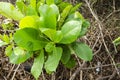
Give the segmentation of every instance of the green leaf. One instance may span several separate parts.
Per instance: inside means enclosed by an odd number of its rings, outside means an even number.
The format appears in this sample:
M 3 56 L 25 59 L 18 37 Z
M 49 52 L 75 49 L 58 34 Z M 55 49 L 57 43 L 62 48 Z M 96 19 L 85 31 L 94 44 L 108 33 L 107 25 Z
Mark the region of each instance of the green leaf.
M 12 54 L 9 56 L 10 60 L 11 63 L 16 64 L 20 64 L 24 62 L 32 56 L 32 52 L 27 52 L 23 50 L 23 49 L 19 47 L 15 47 L 13 50 Z
M 0 47 L 3 47 L 1 46 L 7 45 L 7 43 L 0 40 Z
M 70 3 L 66 2 L 62 2 L 64 1 L 60 2 L 60 4 L 58 4 L 59 10 L 61 14 L 62 12 L 68 5 L 72 5 Z M 57 1 L 58 0 L 56 0 L 56 1 Z M 59 0 L 59 1 L 60 1 L 61 0 Z
M 10 39 L 8 35 L 4 34 L 3 37 L 3 41 L 7 43 L 10 43 Z
M 42 49 L 39 55 L 39 56 L 36 57 L 33 64 L 31 71 L 32 75 L 37 79 L 35 80 L 38 80 L 40 74 L 41 74 L 44 62 L 44 51 Z
M 47 28 L 40 28 L 40 31 L 46 35 L 46 36 L 52 40 L 54 40 L 52 38 L 54 37 L 52 36 L 56 34 L 56 30 Z
M 79 43 L 81 42 L 77 43 L 79 42 L 75 43 L 72 45 L 72 46 L 75 53 L 78 57 L 86 61 L 91 61 L 93 56 L 92 50 L 89 48 L 89 46 L 84 43 Z
M 63 64 L 67 64 L 70 59 L 71 55 L 71 51 L 70 50 L 67 46 L 63 46 L 63 53 L 62 54 L 61 61 Z
M 72 7 L 72 5 L 68 5 L 63 11 L 61 14 L 61 16 L 59 22 L 58 21 L 59 27 L 61 27 L 62 26 L 65 21 L 65 20 L 69 13 Z M 60 28 L 59 28 L 59 29 L 60 29 Z
M 82 27 L 79 37 L 84 36 L 88 30 L 88 28 L 90 25 L 90 23 L 86 20 L 82 23 Z
M 13 50 L 13 45 L 8 45 L 5 50 L 5 54 L 8 56 L 10 56 L 12 54 Z
M 31 6 L 30 4 L 28 7 L 27 5 L 26 14 L 28 16 L 32 16 L 33 15 L 37 16 L 38 15 L 36 9 Z
M 54 12 L 56 16 L 56 19 L 59 15 L 59 10 L 57 6 L 58 5 L 53 4 L 51 5 L 50 6 Z
M 70 21 L 71 20 L 75 20 L 84 22 L 85 20 L 83 16 L 82 17 L 82 13 L 81 15 L 80 13 L 76 11 L 75 13 L 71 14 L 67 17 L 66 22 Z
M 75 67 L 76 63 L 76 62 L 72 56 L 66 64 L 64 64 L 67 68 L 71 69 L 71 68 Z
M 60 43 L 67 44 L 74 42 L 77 38 L 78 37 L 81 30 L 81 28 L 82 22 L 80 21 L 70 20 L 72 21 L 69 21 L 63 25 L 62 30 L 61 29 L 63 36 L 63 37 L 61 41 L 60 42 Z
M 41 16 L 41 27 L 43 28 L 47 28 L 56 29 L 56 10 L 55 10 L 49 6 L 47 5 L 43 5 L 39 7 L 39 12 Z
M 77 4 L 71 9 L 70 14 L 73 13 L 79 9 L 82 4 L 83 3 L 79 3 Z
M 119 45 L 120 43 L 120 37 L 119 37 L 117 38 L 112 42 L 116 45 Z
M 62 55 L 62 48 L 60 47 L 54 47 L 53 51 L 54 52 L 50 54 L 49 53 L 48 58 L 45 64 L 45 68 L 47 72 L 48 73 L 52 73 L 50 72 L 56 71 L 56 69 L 58 65 Z
M 61 32 L 62 31 L 57 31 L 53 29 L 45 28 L 40 28 L 41 32 L 43 33 L 49 38 L 53 41 L 57 43 L 63 38 L 63 36 Z
M 56 34 L 53 35 L 53 40 L 55 43 L 59 43 L 63 37 L 63 35 L 61 31 L 56 31 Z
M 30 0 L 30 4 L 36 11 L 36 0 Z
M 20 28 L 24 28 L 28 27 L 29 29 L 29 27 L 37 29 L 39 28 L 40 21 L 39 16 L 26 16 L 20 20 L 19 25 Z
M 27 7 L 24 3 L 23 1 L 16 1 L 16 5 L 19 10 L 25 15 L 26 13 Z
M 17 45 L 25 49 L 26 50 L 33 51 L 42 49 L 46 44 L 47 43 L 46 40 L 45 40 L 39 36 L 39 32 L 35 29 L 31 28 L 22 28 L 24 29 L 17 30 L 15 34 L 14 35 L 14 40 Z
M 58 4 L 62 2 L 62 0 L 54 0 L 55 4 Z
M 0 2 L 0 14 L 8 18 L 11 18 L 15 20 L 19 20 L 23 18 L 24 16 L 21 12 L 16 9 L 12 4 L 5 2 Z
M 77 11 L 76 13 L 75 11 L 75 18 L 78 18 L 83 21 L 85 20 L 81 13 Z
M 48 5 L 53 4 L 54 4 L 54 0 L 46 0 L 46 2 Z
M 45 47 L 45 51 L 48 52 L 52 52 L 55 46 L 55 45 L 53 42 L 49 42 Z

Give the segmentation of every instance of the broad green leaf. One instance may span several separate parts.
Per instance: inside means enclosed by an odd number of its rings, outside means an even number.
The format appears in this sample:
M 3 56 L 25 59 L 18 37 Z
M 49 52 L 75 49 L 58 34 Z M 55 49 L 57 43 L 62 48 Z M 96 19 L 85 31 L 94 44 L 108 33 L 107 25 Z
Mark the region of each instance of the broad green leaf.
M 65 21 L 66 18 L 70 12 L 70 11 L 72 7 L 72 5 L 68 5 L 63 11 L 61 14 L 60 19 L 58 24 L 60 25 L 58 26 L 61 27 Z M 61 28 L 59 28 L 59 29 L 60 29 Z
M 80 12 L 75 12 L 75 18 L 78 18 L 83 21 L 86 20 L 84 18 Z
M 38 16 L 28 16 L 24 17 L 24 18 L 20 20 L 19 26 L 20 28 L 24 28 L 29 27 L 37 29 L 39 28 L 40 21 L 38 20 L 40 20 Z
M 55 46 L 55 45 L 53 42 L 49 42 L 45 47 L 45 51 L 48 52 L 52 52 Z
M 54 37 L 52 36 L 56 34 L 56 30 L 47 28 L 40 28 L 40 31 L 46 35 L 46 36 L 52 40 L 54 40 L 52 38 Z
M 39 37 L 39 33 L 36 29 L 30 28 L 22 28 L 24 29 L 17 30 L 15 34 L 14 35 L 14 40 L 17 45 L 25 49 L 26 50 L 33 51 L 42 49 L 46 44 L 46 40 L 42 39 L 44 38 Z
M 40 6 L 39 8 L 39 12 L 41 16 L 41 27 L 43 28 L 47 28 L 56 29 L 56 10 L 55 10 L 49 6 L 45 4 L 45 5 Z
M 53 29 L 45 28 L 40 28 L 41 32 L 43 33 L 49 38 L 53 41 L 57 43 L 63 38 L 63 36 L 61 32 L 62 31 L 57 31 Z
M 19 47 L 15 47 L 13 50 L 12 54 L 9 56 L 10 60 L 11 63 L 16 64 L 20 64 L 24 62 L 32 56 L 32 52 L 28 52 L 23 50 L 23 49 Z
M 58 4 L 59 10 L 61 14 L 62 12 L 68 5 L 72 5 L 70 3 L 66 2 L 62 2 L 64 1 L 60 2 L 60 4 Z M 59 1 L 60 1 L 61 0 L 59 0 Z
M 19 20 L 23 18 L 24 16 L 21 12 L 16 9 L 12 4 L 5 2 L 0 2 L 0 14 L 8 18 L 11 18 L 15 20 Z
M 65 64 L 64 64 L 67 68 L 71 69 L 71 68 L 75 67 L 76 63 L 76 62 L 73 57 L 70 57 L 69 61 Z
M 81 30 L 82 22 L 80 21 L 70 20 L 72 21 L 69 21 L 63 25 L 62 30 L 61 29 L 63 36 L 63 37 L 61 41 L 60 42 L 60 43 L 67 44 L 74 42 L 77 38 L 78 37 Z
M 10 56 L 12 54 L 13 50 L 13 45 L 8 45 L 5 50 L 5 54 L 8 56 Z
M 44 51 L 42 49 L 40 53 L 35 59 L 31 70 L 32 75 L 37 79 L 35 80 L 38 80 L 40 74 L 41 74 L 44 62 Z
M 71 53 L 70 49 L 66 46 L 63 46 L 63 51 L 61 59 L 61 61 L 63 64 L 67 64 L 67 63 L 70 59 Z
M 56 19 L 59 15 L 59 11 L 58 7 L 54 4 L 50 5 L 50 6 L 54 12 L 56 16 Z
M 56 31 L 56 34 L 54 34 L 53 39 L 53 40 L 55 43 L 59 43 L 63 37 L 63 35 L 61 31 Z
M 54 0 L 54 3 L 57 4 L 61 3 L 63 1 L 61 0 Z
M 25 16 L 26 12 L 27 6 L 25 5 L 23 1 L 18 1 L 17 0 L 16 5 L 19 11 L 20 10 Z
M 48 5 L 53 4 L 54 4 L 54 0 L 46 0 L 46 2 Z
M 36 11 L 36 0 L 30 0 L 30 4 Z
M 90 23 L 86 20 L 82 23 L 82 27 L 79 37 L 84 36 L 88 30 L 88 28 L 90 25 Z
M 26 54 L 25 53 L 25 52 L 22 48 L 18 47 L 15 47 L 14 50 L 14 54 L 18 56 Z
M 73 13 L 79 9 L 82 4 L 83 3 L 79 3 L 77 4 L 71 9 L 70 14 Z
M 5 46 L 3 45 L 7 45 L 7 43 L 3 41 L 0 40 L 0 47 Z
M 112 42 L 116 45 L 119 45 L 120 43 L 120 37 L 119 37 L 117 38 Z
M 36 9 L 34 8 L 30 5 L 28 7 L 27 5 L 26 14 L 28 16 L 33 16 L 33 15 L 37 16 L 38 15 Z
M 37 0 L 37 2 L 44 3 L 45 3 L 46 0 Z
M 72 46 L 75 53 L 78 57 L 86 61 L 91 61 L 93 56 L 92 50 L 89 48 L 89 46 L 84 43 L 76 42 L 78 43 L 73 43 L 73 45 Z
M 57 68 L 62 55 L 62 48 L 60 47 L 54 47 L 53 51 L 54 52 L 50 54 L 49 53 L 48 58 L 45 64 L 45 68 L 48 74 L 49 73 L 50 73 L 57 70 L 55 69 Z
M 70 21 L 71 20 L 76 20 L 84 22 L 85 20 L 83 16 L 81 16 L 83 15 L 78 12 L 74 12 L 76 13 L 71 14 L 67 17 L 66 22 Z

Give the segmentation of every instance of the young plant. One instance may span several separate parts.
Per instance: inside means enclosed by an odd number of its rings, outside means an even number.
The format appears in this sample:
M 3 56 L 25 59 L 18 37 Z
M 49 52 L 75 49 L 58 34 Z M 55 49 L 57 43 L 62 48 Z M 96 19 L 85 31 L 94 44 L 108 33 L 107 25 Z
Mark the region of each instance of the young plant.
M 116 38 L 113 42 L 116 46 L 120 44 L 120 37 Z
M 25 2 L 23 1 L 25 0 L 17 0 L 16 3 L 16 7 L 9 3 L 4 2 L 0 2 L 0 14 L 8 18 L 15 20 L 19 23 L 19 28 L 15 29 L 14 28 L 15 32 L 13 33 L 5 34 L 1 34 L 0 37 L 0 46 L 6 46 L 5 53 L 9 58 L 11 63 L 16 64 L 20 64 L 24 62 L 31 57 L 34 58 L 34 62 L 32 68 L 31 67 L 31 72 L 35 78 L 37 80 L 43 69 L 45 69 L 47 73 L 51 73 L 55 71 L 58 66 L 59 62 L 62 62 L 67 68 L 71 68 L 75 66 L 75 61 L 73 56 L 71 55 L 76 55 L 81 59 L 86 60 L 84 61 L 89 61 L 91 60 L 93 55 L 92 51 L 89 47 L 89 46 L 84 43 L 76 41 L 79 37 L 80 38 L 85 35 L 89 26 L 89 22 L 86 20 L 84 18 L 77 10 L 81 5 L 81 3 L 80 3 L 75 6 L 71 5 L 70 3 L 64 2 L 61 0 L 29 0 Z

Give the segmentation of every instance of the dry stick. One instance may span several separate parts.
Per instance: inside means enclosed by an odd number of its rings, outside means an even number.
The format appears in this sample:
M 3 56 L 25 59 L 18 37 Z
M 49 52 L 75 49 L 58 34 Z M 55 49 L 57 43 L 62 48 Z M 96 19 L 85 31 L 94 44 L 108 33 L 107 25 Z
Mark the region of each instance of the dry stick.
M 97 21 L 99 26 L 98 26 L 100 30 L 100 32 L 102 39 L 103 43 L 108 54 L 108 57 L 109 55 L 111 59 L 117 72 L 117 73 L 119 77 L 119 71 L 115 65 L 115 61 L 114 60 L 110 54 L 110 53 L 109 49 L 108 49 L 103 36 L 102 29 L 103 26 L 101 22 L 98 18 L 96 14 L 94 12 L 90 6 L 89 2 L 87 1 L 89 0 L 85 0 L 85 1 L 89 8 L 93 16 L 96 20 Z
M 106 18 L 101 21 L 103 22 L 115 13 L 120 12 L 120 9 L 119 9 L 117 10 L 116 10 L 112 12 L 107 16 L 106 17 Z
M 115 52 L 116 53 L 118 53 L 117 49 L 115 45 L 116 44 L 113 44 Z M 113 41 L 111 36 L 109 35 L 108 35 L 111 41 Z
M 83 77 L 83 71 L 81 69 L 80 74 L 80 80 L 84 80 L 83 79 L 82 75 Z
M 107 75 L 109 76 L 100 77 L 95 80 L 105 80 L 111 76 L 112 75 Z
M 116 11 L 115 2 L 115 0 L 113 0 L 113 5 L 114 13 Z
M 5 76 L 4 79 L 5 80 L 7 80 Z
M 116 70 L 114 70 L 113 74 L 110 76 L 108 80 L 112 80 L 113 78 L 116 74 Z
M 53 71 L 52 75 L 51 80 L 55 80 L 55 73 Z
M 95 67 L 91 67 L 81 68 L 81 70 L 84 70 L 95 69 L 98 67 L 96 65 Z M 108 64 L 104 65 L 99 66 L 102 67 L 115 66 L 113 64 Z M 120 63 L 116 63 L 116 65 L 120 65 Z
M 8 79 L 12 72 L 15 66 L 15 63 L 7 76 L 7 80 Z
M 76 54 L 75 56 L 79 65 L 80 67 L 81 65 L 81 64 L 78 57 L 77 56 Z M 82 69 L 80 72 L 80 80 L 82 80 Z
M 15 70 L 11 80 L 14 80 L 14 78 L 19 67 L 20 67 L 20 63 Z
M 43 80 L 47 80 L 46 79 L 44 75 L 44 72 L 42 70 L 42 76 Z
M 100 32 L 98 35 L 98 38 L 95 42 L 92 48 L 92 51 L 94 49 L 96 45 L 100 38 Z
M 85 60 L 79 68 L 77 68 L 77 69 L 71 76 L 69 80 L 74 80 L 75 76 L 79 73 L 81 69 L 86 63 Z

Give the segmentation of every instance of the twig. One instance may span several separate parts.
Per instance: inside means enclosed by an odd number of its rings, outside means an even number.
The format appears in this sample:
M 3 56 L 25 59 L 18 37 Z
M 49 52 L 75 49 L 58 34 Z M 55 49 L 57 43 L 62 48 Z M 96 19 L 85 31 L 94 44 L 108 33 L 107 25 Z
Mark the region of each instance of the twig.
M 106 78 L 108 78 L 112 75 L 107 75 L 109 76 L 100 77 L 95 80 L 106 80 Z
M 20 67 L 20 63 L 15 70 L 11 80 L 14 80 L 14 78 L 19 67 Z
M 95 69 L 99 66 L 94 66 L 96 67 L 93 67 L 81 68 L 81 70 L 87 70 L 91 69 Z M 108 64 L 104 65 L 100 65 L 100 67 L 103 67 L 114 66 L 113 64 Z M 116 63 L 116 65 L 120 65 L 120 63 Z
M 114 60 L 110 54 L 111 54 L 108 48 L 107 47 L 106 43 L 105 42 L 102 30 L 103 25 L 99 19 L 98 18 L 98 17 L 92 9 L 88 1 L 89 0 L 85 0 L 85 1 L 87 5 L 90 10 L 91 13 L 97 22 L 98 24 L 99 30 L 100 28 L 100 32 L 102 39 L 103 43 L 107 52 L 108 56 L 111 58 L 112 62 L 113 63 L 118 75 L 119 75 L 119 71 L 115 65 L 115 61 Z
M 112 80 L 112 79 L 116 74 L 116 70 L 114 70 L 113 74 L 110 76 L 108 80 Z
M 69 80 L 74 80 L 74 79 L 78 73 L 79 73 L 81 69 L 86 63 L 85 60 L 79 68 L 77 68 L 77 69 L 71 76 Z
M 80 74 L 80 80 L 83 80 L 83 71 L 81 69 Z
M 52 73 L 52 75 L 51 80 L 55 80 L 55 73 Z
M 44 75 L 44 72 L 42 70 L 42 76 L 43 80 L 47 80 L 46 79 Z
M 15 63 L 7 76 L 7 80 L 8 79 L 12 72 L 15 66 Z

